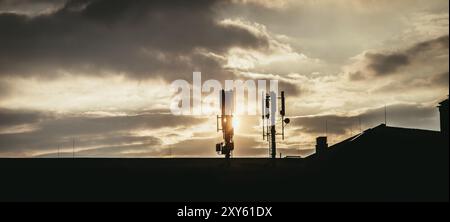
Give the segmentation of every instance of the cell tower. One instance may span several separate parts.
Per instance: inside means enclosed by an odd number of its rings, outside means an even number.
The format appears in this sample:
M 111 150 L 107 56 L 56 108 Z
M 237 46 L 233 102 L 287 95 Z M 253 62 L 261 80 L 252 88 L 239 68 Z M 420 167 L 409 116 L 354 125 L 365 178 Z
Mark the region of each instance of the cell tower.
M 216 144 L 216 151 L 218 154 L 225 155 L 225 158 L 230 158 L 233 150 L 234 150 L 234 143 L 233 139 L 234 133 L 233 123 L 234 103 L 234 91 L 232 90 L 226 91 L 221 89 L 220 101 L 221 115 L 217 115 L 217 132 L 222 131 L 223 133 L 223 142 Z M 220 121 L 220 127 L 219 124 L 219 119 Z
M 263 140 L 267 140 L 269 143 L 269 156 L 272 158 L 276 158 L 276 136 L 281 135 L 284 141 L 284 130 L 285 126 L 290 122 L 290 118 L 285 118 L 285 98 L 284 91 L 281 91 L 281 96 L 278 98 L 275 92 L 271 91 L 271 92 L 264 95 L 264 91 L 262 94 L 262 122 L 263 136 Z M 280 115 L 281 117 L 281 134 L 277 134 L 276 130 L 277 108 L 278 110 L 277 102 L 279 98 L 281 101 Z

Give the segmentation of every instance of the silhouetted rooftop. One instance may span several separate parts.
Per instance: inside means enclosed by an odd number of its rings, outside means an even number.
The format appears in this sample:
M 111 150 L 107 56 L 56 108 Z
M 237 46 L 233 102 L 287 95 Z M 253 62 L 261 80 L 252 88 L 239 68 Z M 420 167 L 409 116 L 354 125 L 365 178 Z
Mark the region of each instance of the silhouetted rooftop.
M 447 99 L 442 101 L 438 104 L 441 106 L 448 106 L 449 102 L 449 99 Z
M 323 156 L 340 155 L 340 153 L 345 153 L 346 157 L 354 156 L 370 158 L 374 158 L 381 155 L 394 156 L 401 158 L 411 157 L 420 158 L 424 157 L 428 154 L 434 154 L 442 151 L 445 140 L 442 136 L 439 131 L 435 131 L 419 129 L 404 128 L 387 126 L 384 123 L 377 126 L 366 130 L 361 133 L 351 137 L 329 147 Z
M 207 158 L 193 159 L 126 159 L 53 159 L 49 158 L 21 159 L 0 159 L 0 167 L 3 171 L 0 187 L 0 200 L 97 200 L 196 201 L 325 201 L 448 201 L 449 188 L 448 139 L 438 132 L 426 130 L 409 129 L 380 125 L 325 149 L 326 152 L 303 159 L 291 158 L 269 159 L 265 158 L 253 159 L 234 158 L 230 159 Z M 269 188 L 276 192 L 266 192 Z

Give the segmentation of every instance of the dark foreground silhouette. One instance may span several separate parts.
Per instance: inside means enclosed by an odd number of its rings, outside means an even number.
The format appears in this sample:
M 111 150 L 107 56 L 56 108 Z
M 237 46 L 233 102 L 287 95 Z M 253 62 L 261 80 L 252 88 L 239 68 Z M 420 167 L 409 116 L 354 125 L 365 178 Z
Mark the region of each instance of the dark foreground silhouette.
M 362 134 L 348 139 L 327 149 L 326 152 L 316 154 L 304 159 L 244 159 L 240 158 L 230 159 L 201 158 L 147 159 L 101 159 L 95 158 L 56 159 L 46 158 L 24 159 L 0 159 L 1 180 L 0 191 L 0 200 L 17 201 L 449 201 L 448 138 L 442 136 L 439 132 L 388 127 L 381 126 L 367 130 Z

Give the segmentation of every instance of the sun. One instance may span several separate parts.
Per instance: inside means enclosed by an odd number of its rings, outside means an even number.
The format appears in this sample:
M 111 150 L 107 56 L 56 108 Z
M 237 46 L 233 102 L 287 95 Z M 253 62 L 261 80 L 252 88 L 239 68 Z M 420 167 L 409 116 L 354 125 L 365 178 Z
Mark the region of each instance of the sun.
M 239 119 L 237 117 L 233 117 L 232 124 L 233 128 L 236 129 L 239 127 Z

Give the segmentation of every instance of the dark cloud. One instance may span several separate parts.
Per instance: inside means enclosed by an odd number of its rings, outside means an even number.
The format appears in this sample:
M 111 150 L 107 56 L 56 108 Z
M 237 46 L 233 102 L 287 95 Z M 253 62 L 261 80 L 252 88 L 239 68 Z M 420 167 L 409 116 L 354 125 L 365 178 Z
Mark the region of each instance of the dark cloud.
M 292 122 L 292 126 L 299 127 L 296 131 L 300 133 L 313 134 L 319 134 L 323 135 L 327 132 L 329 134 L 345 134 L 349 126 L 353 125 L 357 122 L 357 117 L 352 117 L 332 115 L 327 115 L 323 116 L 298 117 L 291 118 Z
M 161 149 L 157 143 L 150 143 L 135 145 L 107 146 L 86 150 L 75 151 L 75 157 L 156 157 L 200 157 L 198 156 L 221 157 L 215 151 L 213 146 L 207 146 L 213 144 L 214 145 L 215 139 L 196 139 L 194 140 L 189 140 L 171 147 Z M 234 156 L 253 157 L 267 157 L 268 153 L 268 148 L 253 148 L 239 145 L 234 152 Z M 293 148 L 278 148 L 277 150 L 283 154 L 283 156 L 308 156 L 315 151 L 310 149 L 305 150 L 301 150 Z M 58 157 L 58 152 L 52 152 L 37 156 L 38 157 Z M 72 152 L 66 152 L 68 151 L 59 153 L 59 157 L 72 157 Z
M 284 81 L 279 81 L 279 91 L 285 91 L 286 94 L 290 96 L 298 96 L 304 93 L 306 93 L 306 89 L 305 89 L 301 87 L 296 84 L 290 82 Z M 268 80 L 267 82 L 269 82 Z
M 87 150 L 82 150 L 75 153 L 77 157 L 153 157 L 158 157 L 171 156 L 182 157 L 215 156 L 215 139 L 208 138 L 204 139 L 200 138 L 193 139 L 189 139 L 162 149 L 158 139 L 151 137 L 147 137 L 148 142 L 143 144 L 113 145 L 105 145 L 101 147 Z M 57 153 L 52 152 L 39 156 L 44 157 L 53 157 L 57 156 Z M 62 156 L 72 157 L 72 153 L 66 153 Z M 136 138 L 140 141 L 140 138 Z
M 196 137 L 181 141 L 168 147 L 162 145 L 160 134 L 140 136 L 130 133 L 134 131 L 145 130 L 150 132 L 164 127 L 178 129 L 193 126 L 206 120 L 185 116 L 173 116 L 169 114 L 153 113 L 144 113 L 131 116 L 100 117 L 44 115 L 40 113 L 9 111 L 2 110 L 1 115 L 2 125 L 7 126 L 26 124 L 34 124 L 36 128 L 30 131 L 0 134 L 0 155 L 5 156 L 14 156 L 27 155 L 34 152 L 50 152 L 49 156 L 55 156 L 54 150 L 59 147 L 66 150 L 72 148 L 72 141 L 75 140 L 76 156 L 119 156 L 123 157 L 140 156 L 166 156 L 170 154 L 174 156 L 215 156 L 214 145 L 221 139 Z M 336 115 L 297 117 L 293 117 L 290 127 L 294 134 L 315 136 L 325 134 L 325 120 L 327 123 L 327 130 L 329 135 L 347 135 L 351 132 L 356 133 L 359 129 L 359 119 L 362 124 L 362 129 L 372 127 L 384 122 L 384 107 L 368 110 L 359 116 L 340 116 Z M 387 106 L 387 117 L 388 125 L 414 128 L 418 126 L 432 128 L 439 125 L 438 110 L 433 106 L 425 106 L 401 104 Z M 235 156 L 265 156 L 267 152 L 267 143 L 252 136 L 235 135 L 236 147 L 240 148 L 235 152 Z M 286 155 L 296 155 L 303 152 L 298 150 L 296 146 L 289 146 L 282 151 Z M 255 132 L 245 120 L 242 130 L 246 132 Z M 167 137 L 174 135 L 170 132 Z
M 393 54 L 369 53 L 365 53 L 365 57 L 369 62 L 368 66 L 367 64 L 367 68 L 368 68 L 378 75 L 384 75 L 395 72 L 399 67 L 407 65 L 410 63 L 409 58 L 406 54 L 401 54 L 397 53 Z
M 223 69 L 220 59 L 200 53 L 202 51 L 220 54 L 231 47 L 256 48 L 266 48 L 269 41 L 263 36 L 258 35 L 240 26 L 220 24 L 216 19 L 215 10 L 222 2 L 201 0 L 197 1 L 152 1 L 134 0 L 128 1 L 112 0 L 71 1 L 54 13 L 32 17 L 10 13 L 0 14 L 0 27 L 3 31 L 0 37 L 0 75 L 36 75 L 49 76 L 59 70 L 77 71 L 96 75 L 109 71 L 122 72 L 134 78 L 162 77 L 168 79 L 191 75 L 193 71 L 199 71 L 216 78 L 231 73 Z
M 431 77 L 431 86 L 438 86 L 449 87 L 449 71 L 448 71 L 437 74 Z
M 0 0 L 0 13 L 5 12 L 11 12 L 23 14 L 31 16 L 51 12 L 60 8 L 66 3 L 66 0 Z
M 428 56 L 431 52 L 438 56 L 442 55 L 441 54 L 442 50 L 446 50 L 448 55 L 449 41 L 449 36 L 445 35 L 437 38 L 426 41 L 420 42 L 404 50 L 396 52 L 390 53 L 366 53 L 364 56 L 364 61 L 366 64 L 365 70 L 358 70 L 353 72 L 349 74 L 350 80 L 361 80 L 366 78 L 368 74 L 372 74 L 374 76 L 383 76 L 390 75 L 396 73 L 400 68 L 408 66 L 413 65 L 417 59 L 421 56 Z
M 31 124 L 35 123 L 44 118 L 45 118 L 45 115 L 41 113 L 37 112 L 22 110 L 18 110 L 4 109 L 0 108 L 0 128 L 5 127 L 18 125 L 25 124 Z
M 215 150 L 215 144 L 221 141 L 217 138 L 194 138 L 187 140 L 183 141 L 177 144 L 172 145 L 170 151 L 172 155 L 179 156 L 218 156 Z M 263 148 L 265 143 L 264 141 L 257 141 L 254 137 L 235 135 L 234 140 L 236 149 L 233 151 L 233 155 L 238 156 L 261 156 L 267 154 L 267 149 Z M 166 151 L 163 155 L 167 155 L 169 151 L 167 148 Z
M 373 127 L 384 122 L 384 107 L 374 109 L 370 109 L 360 115 L 352 116 L 326 115 L 318 116 L 296 117 L 292 118 L 292 125 L 297 128 L 297 132 L 318 135 L 324 135 L 327 128 L 328 134 L 339 135 L 345 135 L 359 130 L 359 123 L 361 120 L 361 127 L 363 130 L 367 128 Z M 438 124 L 439 120 L 439 116 L 436 107 L 429 107 L 417 105 L 403 104 L 387 105 L 387 119 L 388 125 L 414 128 L 418 126 L 432 128 Z
M 432 129 L 439 125 L 439 114 L 438 110 L 435 105 L 431 104 L 432 105 L 406 104 L 395 104 L 391 105 L 387 105 L 386 109 L 387 117 L 387 124 L 393 126 L 405 127 L 412 128 L 419 128 L 417 127 Z M 384 107 L 378 107 L 380 108 L 371 109 L 367 111 L 361 115 L 361 120 L 369 126 L 374 126 L 384 122 Z
M 103 117 L 85 117 L 81 116 L 71 117 L 64 117 L 43 122 L 40 126 L 47 131 L 55 134 L 76 135 L 83 135 L 107 133 L 111 132 L 127 130 L 156 129 L 166 127 L 183 127 L 202 123 L 206 119 L 197 118 L 190 116 L 175 116 L 171 114 L 155 114 L 151 113 L 149 114 L 142 114 L 131 116 L 129 115 L 125 116 Z
M 0 81 L 0 98 L 3 98 L 8 96 L 9 95 L 10 95 L 12 89 L 11 89 L 10 85 L 4 82 Z
M 56 152 L 50 152 L 40 155 L 35 156 L 38 157 L 74 157 L 72 156 L 81 157 L 141 157 L 145 156 L 149 157 L 154 156 L 160 156 L 164 153 L 158 148 L 162 142 L 158 138 L 150 136 L 145 136 L 140 137 L 134 136 L 119 136 L 117 141 L 110 140 L 100 141 L 95 141 L 96 143 L 101 142 L 97 148 L 85 149 L 81 150 L 77 147 L 93 144 L 86 144 L 77 140 L 76 143 L 77 148 L 73 150 L 70 143 L 62 144 L 61 149 L 64 149 L 60 153 Z M 70 152 L 66 150 L 69 148 Z
M 362 71 L 355 71 L 357 72 L 353 72 L 349 74 L 349 79 L 353 81 L 356 81 L 365 79 L 365 77 Z
M 0 134 L 0 153 L 12 152 L 41 151 L 55 149 L 59 146 L 71 146 L 72 139 L 75 139 L 78 147 L 107 146 L 125 146 L 138 143 L 145 144 L 157 141 L 151 136 L 137 136 L 130 133 L 131 131 L 148 130 L 157 130 L 165 127 L 172 128 L 183 128 L 201 123 L 206 120 L 188 116 L 174 116 L 170 114 L 158 113 L 146 113 L 129 116 L 99 117 L 79 116 L 71 116 L 47 115 L 37 112 L 0 111 L 1 124 L 9 127 L 22 124 L 34 124 L 36 129 L 29 131 Z
M 429 50 L 440 49 L 448 49 L 449 47 L 449 35 L 446 35 L 433 39 L 426 41 L 420 42 L 415 45 L 407 50 L 406 53 L 413 56 L 427 51 Z
M 432 74 L 421 77 L 410 78 L 403 80 L 392 81 L 387 84 L 380 87 L 370 92 L 373 93 L 399 93 L 408 91 L 421 90 L 429 90 L 430 88 L 437 89 L 448 89 L 449 85 L 449 72 L 447 71 L 445 72 Z
M 174 156 L 214 156 L 216 155 L 215 148 L 215 144 L 218 142 L 217 139 L 211 138 L 196 138 L 194 139 L 189 139 L 185 140 L 173 145 L 162 154 L 164 155 L 168 155 L 170 151 Z

